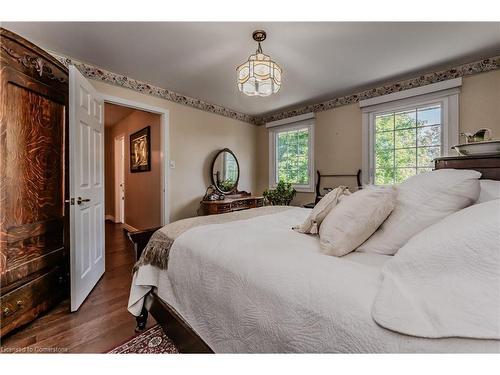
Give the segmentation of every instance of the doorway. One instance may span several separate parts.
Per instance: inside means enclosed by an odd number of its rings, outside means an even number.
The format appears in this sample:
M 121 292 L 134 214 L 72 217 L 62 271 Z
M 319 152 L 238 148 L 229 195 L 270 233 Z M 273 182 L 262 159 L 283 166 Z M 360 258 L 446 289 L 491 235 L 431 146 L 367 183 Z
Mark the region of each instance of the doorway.
M 133 231 L 162 226 L 164 221 L 163 214 L 163 197 L 164 189 L 162 181 L 164 173 L 164 166 L 161 137 L 161 115 L 140 109 L 113 103 L 105 102 L 104 120 L 105 128 L 105 203 L 106 219 L 120 224 L 129 231 Z
M 115 206 L 114 223 L 124 223 L 125 217 L 125 147 L 125 137 L 123 134 L 114 138 L 114 180 L 115 202 Z
M 160 132 L 159 136 L 160 144 L 160 148 L 159 155 L 160 159 L 161 193 L 160 199 L 161 221 L 161 226 L 168 224 L 170 222 L 169 215 L 169 196 L 168 192 L 169 186 L 169 170 L 170 166 L 169 159 L 169 110 L 162 108 L 139 102 L 101 93 L 101 95 L 105 103 L 105 106 L 111 105 L 115 105 L 130 109 L 131 110 L 138 110 L 158 115 L 160 119 Z M 125 150 L 125 168 L 127 168 L 129 156 Z M 126 146 L 129 141 L 126 136 L 124 140 Z

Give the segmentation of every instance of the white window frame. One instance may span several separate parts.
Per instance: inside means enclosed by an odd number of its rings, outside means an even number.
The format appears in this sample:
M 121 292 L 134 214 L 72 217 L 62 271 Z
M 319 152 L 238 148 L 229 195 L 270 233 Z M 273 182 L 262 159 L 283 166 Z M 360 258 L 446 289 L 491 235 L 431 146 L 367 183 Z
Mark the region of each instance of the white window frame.
M 445 156 L 451 154 L 451 146 L 457 144 L 459 139 L 459 101 L 460 87 L 463 79 L 459 78 L 404 91 L 386 95 L 359 102 L 362 110 L 362 185 L 369 185 L 374 184 L 375 172 L 375 117 L 383 113 L 398 112 L 436 104 L 441 105 L 441 156 Z
M 293 130 L 308 129 L 309 134 L 308 143 L 308 158 L 309 180 L 308 185 L 296 184 L 291 185 L 296 189 L 297 192 L 315 192 L 314 167 L 314 114 L 309 114 L 298 117 L 298 116 L 287 121 L 282 120 L 266 124 L 266 126 L 269 130 L 269 189 L 273 189 L 276 187 L 277 173 L 277 135 L 282 132 Z

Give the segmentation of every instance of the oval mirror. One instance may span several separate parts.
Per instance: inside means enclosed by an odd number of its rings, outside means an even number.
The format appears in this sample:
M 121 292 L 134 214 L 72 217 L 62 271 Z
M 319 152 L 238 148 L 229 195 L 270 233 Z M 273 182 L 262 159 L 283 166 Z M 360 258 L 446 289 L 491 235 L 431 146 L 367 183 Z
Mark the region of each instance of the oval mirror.
M 227 148 L 218 152 L 212 163 L 212 183 L 221 193 L 228 194 L 236 191 L 239 179 L 239 164 L 237 159 L 233 152 Z

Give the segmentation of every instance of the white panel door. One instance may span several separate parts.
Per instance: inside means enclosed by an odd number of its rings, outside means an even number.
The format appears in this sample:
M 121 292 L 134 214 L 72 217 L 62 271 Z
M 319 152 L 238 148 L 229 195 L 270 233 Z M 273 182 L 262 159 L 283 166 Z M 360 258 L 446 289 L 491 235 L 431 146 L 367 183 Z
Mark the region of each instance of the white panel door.
M 70 165 L 70 227 L 71 249 L 70 253 L 71 303 L 71 311 L 76 311 L 80 306 L 104 273 L 105 267 L 104 222 L 104 172 L 103 157 L 104 146 L 103 101 L 92 86 L 74 66 L 69 66 L 70 77 L 69 134 L 70 143 L 69 147 Z

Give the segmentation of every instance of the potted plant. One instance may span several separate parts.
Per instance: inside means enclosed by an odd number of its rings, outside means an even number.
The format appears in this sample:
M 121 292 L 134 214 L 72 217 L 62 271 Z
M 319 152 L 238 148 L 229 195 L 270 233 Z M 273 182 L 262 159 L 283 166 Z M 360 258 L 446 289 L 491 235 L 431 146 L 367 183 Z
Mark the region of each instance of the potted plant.
M 263 194 L 266 204 L 275 205 L 289 205 L 296 193 L 296 190 L 292 187 L 291 183 L 287 183 L 280 180 L 276 186 L 275 190 L 270 190 L 266 189 Z

